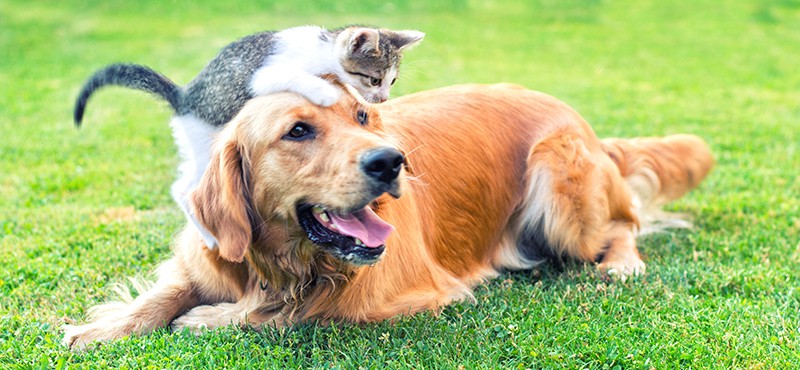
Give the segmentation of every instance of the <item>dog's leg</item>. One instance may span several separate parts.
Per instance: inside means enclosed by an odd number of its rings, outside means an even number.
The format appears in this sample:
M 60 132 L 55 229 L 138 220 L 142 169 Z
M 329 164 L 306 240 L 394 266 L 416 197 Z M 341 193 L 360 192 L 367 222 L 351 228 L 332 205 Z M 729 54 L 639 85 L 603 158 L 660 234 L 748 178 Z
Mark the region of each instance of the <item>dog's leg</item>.
M 527 161 L 528 169 L 528 188 L 519 217 L 517 243 L 522 257 L 532 260 L 549 256 L 565 256 L 586 261 L 595 261 L 604 254 L 602 269 L 612 268 L 624 275 L 644 270 L 644 265 L 639 257 L 633 237 L 633 228 L 637 221 L 631 210 L 631 201 L 628 189 L 614 164 L 604 152 L 590 150 L 581 134 L 570 129 L 564 129 L 553 133 L 532 147 Z
M 606 243 L 607 247 L 605 253 L 598 266 L 599 269 L 606 272 L 610 275 L 620 274 L 621 276 L 641 274 L 645 272 L 645 265 L 639 254 L 636 244 L 634 229 L 634 224 L 623 222 L 612 222 L 609 226 L 609 230 L 606 235 Z
M 246 326 L 259 329 L 264 325 L 270 325 L 279 327 L 285 325 L 286 319 L 282 311 L 286 306 L 285 302 L 266 299 L 260 292 L 248 294 L 236 303 L 220 303 L 195 307 L 173 321 L 171 326 L 174 331 L 187 330 L 198 335 L 204 330 L 213 329 L 229 325 Z
M 91 323 L 75 326 L 66 324 L 64 328 L 65 334 L 63 343 L 73 349 L 83 349 L 92 342 L 112 340 L 135 334 L 146 334 L 158 328 L 166 326 L 179 314 L 198 304 L 199 300 L 190 283 L 177 267 L 177 262 L 173 259 L 164 263 L 159 269 L 159 278 L 157 283 L 150 289 L 140 293 L 135 299 L 130 298 L 130 293 L 126 290 L 122 292 L 124 302 L 116 302 L 94 307 L 90 311 Z

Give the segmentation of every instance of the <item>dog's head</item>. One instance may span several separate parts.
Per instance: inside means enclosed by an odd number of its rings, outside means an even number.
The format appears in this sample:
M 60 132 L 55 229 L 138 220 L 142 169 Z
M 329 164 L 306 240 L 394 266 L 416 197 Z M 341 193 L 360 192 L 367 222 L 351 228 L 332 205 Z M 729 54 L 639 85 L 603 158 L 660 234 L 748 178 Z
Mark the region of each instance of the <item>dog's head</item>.
M 385 192 L 399 198 L 404 161 L 403 155 L 383 134 L 381 121 L 377 111 L 352 90 L 343 86 L 344 93 L 339 103 L 327 108 L 314 105 L 298 95 L 283 93 L 252 99 L 224 129 L 215 143 L 211 164 L 190 199 L 197 221 L 218 240 L 220 256 L 230 261 L 241 262 L 253 241 L 273 238 L 289 240 L 306 239 L 319 249 L 342 261 L 357 265 L 372 264 L 380 258 L 393 227 L 377 216 L 369 205 Z

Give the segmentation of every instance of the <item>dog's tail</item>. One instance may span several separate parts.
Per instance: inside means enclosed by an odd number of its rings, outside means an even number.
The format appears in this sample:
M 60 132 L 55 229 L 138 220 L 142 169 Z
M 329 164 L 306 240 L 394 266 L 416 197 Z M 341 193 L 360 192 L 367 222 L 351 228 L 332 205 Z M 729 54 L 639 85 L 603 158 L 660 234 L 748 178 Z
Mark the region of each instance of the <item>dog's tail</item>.
M 182 93 L 182 88 L 163 75 L 147 67 L 133 64 L 111 64 L 97 71 L 84 84 L 76 101 L 74 112 L 74 119 L 76 126 L 80 126 L 82 121 L 86 105 L 91 95 L 97 90 L 108 85 L 116 85 L 144 91 L 158 96 L 168 101 L 174 110 L 178 112 Z
M 682 196 L 695 187 L 704 179 L 714 165 L 714 160 L 708 145 L 700 138 L 693 135 L 672 135 L 660 138 L 606 139 L 602 141 L 603 149 L 617 165 L 622 175 L 632 191 L 634 205 L 641 222 L 640 234 L 652 232 L 671 227 L 691 227 L 685 215 L 663 212 L 660 207 Z

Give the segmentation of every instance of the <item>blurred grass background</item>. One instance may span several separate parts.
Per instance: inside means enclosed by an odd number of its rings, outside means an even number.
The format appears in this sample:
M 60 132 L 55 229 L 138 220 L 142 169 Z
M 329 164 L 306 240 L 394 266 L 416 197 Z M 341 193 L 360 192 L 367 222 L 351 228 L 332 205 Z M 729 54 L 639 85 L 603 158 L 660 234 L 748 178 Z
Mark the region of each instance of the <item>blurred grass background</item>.
M 253 367 L 322 368 L 543 368 L 791 368 L 800 365 L 798 348 L 800 233 L 800 123 L 800 0 L 711 1 L 511 0 L 379 1 L 375 0 L 219 2 L 87 0 L 41 1 L 1 0 L 0 9 L 0 367 L 245 368 Z M 87 308 L 109 298 L 109 284 L 125 281 L 126 276 L 146 276 L 169 255 L 169 244 L 184 220 L 168 195 L 178 159 L 167 123 L 171 113 L 164 103 L 128 89 L 106 89 L 93 98 L 82 129 L 72 127 L 71 106 L 81 84 L 95 69 L 116 61 L 146 64 L 185 84 L 226 44 L 246 34 L 307 24 L 335 27 L 353 23 L 425 31 L 424 43 L 406 54 L 394 96 L 457 83 L 513 82 L 557 96 L 579 110 L 602 137 L 694 133 L 709 141 L 719 165 L 699 189 L 671 207 L 695 215 L 695 228 L 640 239 L 649 274 L 626 282 L 610 282 L 588 265 L 570 263 L 562 270 L 549 265 L 531 272 L 507 274 L 476 290 L 477 302 L 452 305 L 438 315 L 428 313 L 374 325 L 302 325 L 294 329 L 254 332 L 228 328 L 197 337 L 164 331 L 112 343 L 93 352 L 73 354 L 60 345 L 62 323 L 84 321 Z

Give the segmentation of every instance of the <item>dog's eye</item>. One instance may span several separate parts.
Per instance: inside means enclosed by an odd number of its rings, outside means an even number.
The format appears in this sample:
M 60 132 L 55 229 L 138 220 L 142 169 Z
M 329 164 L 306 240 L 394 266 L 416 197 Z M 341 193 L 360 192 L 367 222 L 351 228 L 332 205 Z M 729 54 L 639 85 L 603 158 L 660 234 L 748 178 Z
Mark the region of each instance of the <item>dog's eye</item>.
M 284 139 L 299 141 L 304 140 L 310 139 L 314 137 L 314 131 L 312 127 L 306 123 L 302 122 L 296 122 L 295 124 L 288 133 L 284 135 Z
M 357 121 L 363 126 L 368 124 L 368 115 L 366 111 L 362 110 L 358 110 L 357 115 Z
M 382 80 L 383 79 L 371 77 L 370 80 L 371 87 L 372 86 L 378 86 L 381 84 Z

